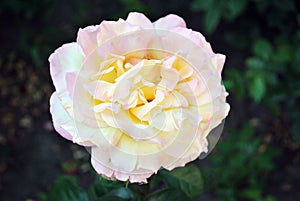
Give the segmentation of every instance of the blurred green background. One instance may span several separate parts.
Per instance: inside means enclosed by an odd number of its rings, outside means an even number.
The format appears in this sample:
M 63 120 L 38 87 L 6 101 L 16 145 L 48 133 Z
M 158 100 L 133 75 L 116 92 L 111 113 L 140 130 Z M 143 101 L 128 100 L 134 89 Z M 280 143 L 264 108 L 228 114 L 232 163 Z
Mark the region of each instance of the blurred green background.
M 300 104 L 300 2 L 296 0 L 277 1 L 265 0 L 164 0 L 118 0 L 114 1 L 102 0 L 72 0 L 1 0 L 0 5 L 1 30 L 0 35 L 0 96 L 0 201 L 37 200 L 86 200 L 83 189 L 93 189 L 90 184 L 94 177 L 89 162 L 89 156 L 85 150 L 61 138 L 53 129 L 48 109 L 48 100 L 54 89 L 49 76 L 48 56 L 57 48 L 65 43 L 75 41 L 78 29 L 89 25 L 98 24 L 103 20 L 114 20 L 127 17 L 128 12 L 133 11 L 143 12 L 153 21 L 170 13 L 176 14 L 184 18 L 188 27 L 201 32 L 211 44 L 215 52 L 225 54 L 227 58 L 223 73 L 224 83 L 230 95 L 228 101 L 232 108 L 226 122 L 224 132 L 214 151 L 206 159 L 196 162 L 201 172 L 204 185 L 200 195 L 193 200 L 240 201 L 294 201 L 300 199 L 299 187 L 300 183 Z M 118 183 L 109 183 L 113 186 L 121 187 L 121 191 L 113 191 L 118 200 L 140 200 L 134 196 L 136 191 L 148 192 L 161 184 L 154 179 L 153 184 L 146 188 L 132 186 L 134 190 L 129 193 Z M 108 189 L 101 190 L 101 195 L 112 191 Z M 167 200 L 158 197 L 155 199 L 150 196 L 149 200 Z M 66 191 L 60 190 L 67 187 Z

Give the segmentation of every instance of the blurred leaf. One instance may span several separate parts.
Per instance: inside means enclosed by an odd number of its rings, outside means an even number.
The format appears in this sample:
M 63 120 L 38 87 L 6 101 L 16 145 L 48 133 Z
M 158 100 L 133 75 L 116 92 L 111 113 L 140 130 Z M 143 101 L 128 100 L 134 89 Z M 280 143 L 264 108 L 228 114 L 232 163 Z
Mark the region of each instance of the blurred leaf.
M 95 179 L 94 183 L 90 186 L 89 190 L 89 194 L 92 199 L 92 200 L 102 196 L 114 190 L 119 189 L 125 186 L 125 184 L 124 182 L 120 182 L 116 180 L 110 180 L 103 177 L 95 174 Z
M 225 72 L 224 80 L 224 84 L 229 92 L 233 94 L 240 100 L 244 98 L 245 96 L 245 84 L 246 86 L 245 80 L 240 72 L 234 69 L 226 69 Z
M 249 87 L 249 91 L 250 95 L 253 99 L 256 102 L 260 102 L 264 96 L 266 91 L 266 85 L 265 80 L 263 75 L 259 74 L 256 74 L 252 79 Z
M 254 45 L 253 46 L 253 50 L 254 54 L 258 56 L 263 59 L 267 60 L 271 57 L 273 50 L 273 48 L 271 44 L 265 39 L 261 38 L 261 39 L 255 41 Z
M 221 19 L 220 10 L 216 9 L 212 9 L 208 10 L 205 14 L 204 19 L 204 25 L 205 29 L 209 34 L 213 32 L 216 28 L 219 23 L 220 19 Z
M 292 57 L 292 50 L 289 44 L 280 44 L 277 49 L 273 58 L 275 62 L 279 62 L 283 63 L 286 62 L 291 61 Z
M 260 199 L 262 194 L 261 189 L 256 189 L 258 188 L 253 189 L 249 188 L 244 190 L 240 193 L 243 198 L 251 200 L 258 200 Z
M 103 201 L 105 200 L 109 201 L 114 200 L 133 201 L 137 200 L 136 199 L 135 196 L 132 191 L 128 188 L 122 187 L 123 188 L 116 189 L 111 191 L 105 195 L 99 198 L 99 201 Z
M 191 4 L 191 9 L 195 11 L 206 11 L 213 8 L 214 2 L 214 0 L 194 0 Z
M 247 58 L 246 61 L 246 66 L 250 68 L 252 69 L 250 70 L 263 70 L 265 65 L 265 63 L 260 59 L 256 57 L 249 57 L 251 58 Z
M 190 199 L 183 193 L 182 192 L 175 189 L 164 189 L 155 192 L 149 195 L 145 200 L 146 201 L 190 201 Z
M 224 15 L 225 19 L 232 20 L 234 19 L 244 11 L 247 5 L 248 1 L 249 0 L 227 0 L 226 5 L 226 6 L 228 12 L 224 12 Z
M 77 182 L 76 177 L 66 176 L 60 176 L 54 183 L 50 188 L 47 199 L 49 201 L 89 201 L 87 193 L 82 190 L 78 185 Z
M 173 188 L 180 190 L 185 193 L 188 197 L 192 198 L 200 194 L 203 190 L 203 183 L 202 176 L 198 167 L 195 165 L 191 163 L 192 164 L 189 164 L 184 167 L 177 168 L 171 171 L 163 170 L 162 169 L 159 173 L 165 180 L 168 185 Z

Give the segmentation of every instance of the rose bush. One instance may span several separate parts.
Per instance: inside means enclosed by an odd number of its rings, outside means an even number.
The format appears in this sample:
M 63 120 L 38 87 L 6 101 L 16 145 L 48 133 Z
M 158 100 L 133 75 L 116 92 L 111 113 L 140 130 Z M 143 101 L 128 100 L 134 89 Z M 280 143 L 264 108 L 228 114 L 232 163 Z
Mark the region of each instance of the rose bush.
M 176 167 L 182 166 L 195 159 L 202 153 L 208 151 L 207 137 L 211 130 L 221 123 L 229 111 L 229 106 L 226 102 L 227 93 L 221 82 L 221 73 L 225 60 L 225 56 L 213 52 L 210 45 L 200 33 L 187 29 L 183 19 L 175 15 L 169 15 L 158 20 L 153 23 L 141 13 L 130 13 L 126 20 L 110 21 L 104 21 L 99 25 L 87 27 L 78 31 L 77 42 L 66 44 L 56 50 L 49 58 L 51 76 L 56 90 L 50 98 L 50 110 L 56 131 L 65 138 L 81 145 L 91 147 L 91 162 L 96 171 L 100 174 L 123 181 L 128 180 L 132 182 L 143 182 L 162 167 L 170 170 Z

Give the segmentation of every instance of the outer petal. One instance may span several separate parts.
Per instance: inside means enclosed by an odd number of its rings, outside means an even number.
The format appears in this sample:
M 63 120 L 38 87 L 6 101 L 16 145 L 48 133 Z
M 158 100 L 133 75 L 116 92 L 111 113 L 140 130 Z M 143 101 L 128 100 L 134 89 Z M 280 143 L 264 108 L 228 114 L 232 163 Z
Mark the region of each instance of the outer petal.
M 155 22 L 154 23 L 155 28 L 157 29 L 161 29 L 168 30 L 172 28 L 179 27 L 186 27 L 186 23 L 185 22 L 182 18 L 178 16 L 173 14 L 170 14 L 165 17 L 159 19 Z
M 69 72 L 76 72 L 80 70 L 82 65 L 82 63 L 84 56 L 80 48 L 77 43 L 70 43 L 64 45 L 56 50 L 53 54 L 51 54 L 49 58 L 50 66 L 50 73 L 55 87 L 57 92 L 63 92 L 67 90 L 66 85 L 66 73 Z
M 143 14 L 142 13 L 132 12 L 131 14 L 130 12 L 126 20 L 127 22 L 133 25 L 139 26 L 146 29 L 150 29 L 153 28 L 152 22 Z
M 96 26 L 89 26 L 83 29 L 79 29 L 77 38 L 77 42 L 83 51 L 86 56 L 90 54 L 93 50 L 97 48 L 98 44 L 97 39 L 97 35 L 100 31 L 100 26 L 98 25 Z
M 52 115 L 52 119 L 54 126 L 55 130 L 62 136 L 67 139 L 84 146 L 89 146 L 94 145 L 94 141 L 97 145 L 102 145 L 109 142 L 101 135 L 101 130 L 98 128 L 94 128 L 86 125 L 80 122 L 74 120 L 65 109 L 62 104 L 57 92 L 54 93 L 53 93 L 50 99 L 50 111 Z
M 139 30 L 140 28 L 141 27 L 137 26 L 131 24 L 127 22 L 122 19 L 117 20 L 119 21 L 104 21 L 100 24 L 101 34 L 100 32 L 97 36 L 97 39 L 99 42 L 101 44 L 108 40 L 121 35 L 124 34 Z
M 225 62 L 225 55 L 219 54 L 215 54 L 212 49 L 210 44 L 207 42 L 205 38 L 201 33 L 193 31 L 194 30 L 178 27 L 175 28 L 170 31 L 180 34 L 188 39 L 192 40 L 193 42 L 202 48 L 209 54 L 211 61 L 220 77 L 221 77 L 221 73 Z
M 72 121 L 72 120 L 69 115 L 66 111 L 61 104 L 56 92 L 54 93 L 53 93 L 50 99 L 50 112 L 52 115 L 52 119 L 55 130 L 63 137 L 69 140 L 72 140 L 73 138 L 71 134 L 67 131 L 62 128 L 61 125 L 66 123 Z

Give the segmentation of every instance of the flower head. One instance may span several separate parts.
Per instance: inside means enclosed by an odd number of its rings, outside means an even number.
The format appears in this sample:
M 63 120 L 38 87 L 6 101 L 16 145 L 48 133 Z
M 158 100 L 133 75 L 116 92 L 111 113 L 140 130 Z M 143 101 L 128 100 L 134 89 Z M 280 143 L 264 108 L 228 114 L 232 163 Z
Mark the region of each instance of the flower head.
M 56 131 L 66 138 L 78 144 L 91 147 L 91 163 L 98 173 L 124 181 L 137 182 L 143 182 L 162 167 L 170 170 L 178 166 L 182 166 L 198 157 L 202 153 L 208 151 L 207 137 L 211 130 L 220 124 L 229 112 L 229 106 L 225 100 L 227 93 L 221 82 L 221 73 L 225 60 L 225 56 L 213 52 L 210 45 L 200 33 L 187 29 L 183 19 L 175 15 L 169 15 L 158 20 L 153 23 L 141 13 L 130 13 L 126 20 L 120 19 L 116 21 L 104 21 L 99 25 L 87 27 L 79 30 L 76 42 L 63 45 L 54 52 L 49 58 L 51 75 L 56 90 L 50 98 L 50 109 Z

